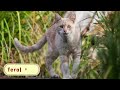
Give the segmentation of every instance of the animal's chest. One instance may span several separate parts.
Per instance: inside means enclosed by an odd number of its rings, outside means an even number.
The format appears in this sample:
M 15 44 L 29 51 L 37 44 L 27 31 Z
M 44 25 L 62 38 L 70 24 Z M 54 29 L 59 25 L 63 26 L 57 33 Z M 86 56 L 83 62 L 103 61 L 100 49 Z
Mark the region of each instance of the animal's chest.
M 57 48 L 60 50 L 58 50 L 60 54 L 68 55 L 72 53 L 74 51 L 75 47 L 68 44 L 68 43 L 64 43 L 59 47 L 61 48 Z
M 67 38 L 67 40 L 62 36 L 57 33 L 56 32 L 55 44 L 60 55 L 61 54 L 68 55 L 72 53 L 73 52 L 76 47 L 77 49 L 78 44 L 76 43 L 78 42 L 77 39 L 75 43 L 74 42 L 75 40 L 74 40 L 70 42 Z

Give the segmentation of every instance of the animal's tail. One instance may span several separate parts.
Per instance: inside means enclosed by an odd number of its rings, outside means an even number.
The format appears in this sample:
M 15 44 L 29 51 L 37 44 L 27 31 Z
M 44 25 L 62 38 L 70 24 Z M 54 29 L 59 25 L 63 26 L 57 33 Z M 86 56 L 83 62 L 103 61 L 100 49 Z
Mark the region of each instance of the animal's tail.
M 47 41 L 46 36 L 45 34 L 42 38 L 43 39 L 41 39 L 35 44 L 31 46 L 25 46 L 20 43 L 17 38 L 14 38 L 14 43 L 16 48 L 17 48 L 21 51 L 26 53 L 33 52 L 42 48 Z

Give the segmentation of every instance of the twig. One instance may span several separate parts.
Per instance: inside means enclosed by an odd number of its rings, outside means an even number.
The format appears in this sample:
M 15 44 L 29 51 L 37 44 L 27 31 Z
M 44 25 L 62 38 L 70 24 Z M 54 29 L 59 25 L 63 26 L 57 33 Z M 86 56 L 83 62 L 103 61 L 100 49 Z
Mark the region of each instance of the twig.
M 93 15 L 91 20 L 84 30 L 81 32 L 81 35 L 82 37 L 86 35 L 86 34 L 89 30 L 90 24 L 91 24 L 93 20 L 95 15 L 96 15 L 97 11 L 95 11 L 94 15 Z

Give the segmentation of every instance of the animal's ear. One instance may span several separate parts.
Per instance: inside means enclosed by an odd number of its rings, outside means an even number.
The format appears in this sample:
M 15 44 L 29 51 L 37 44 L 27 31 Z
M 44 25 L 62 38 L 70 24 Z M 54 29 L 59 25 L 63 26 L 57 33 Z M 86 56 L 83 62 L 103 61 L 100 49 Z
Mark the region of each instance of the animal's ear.
M 59 21 L 62 17 L 57 13 L 55 13 L 55 15 L 54 19 L 52 23 L 52 25 Z
M 73 21 L 74 24 L 76 17 L 76 16 L 75 12 L 70 12 L 68 16 L 68 18 L 72 21 Z
M 55 13 L 55 21 L 59 21 L 62 17 L 57 13 Z

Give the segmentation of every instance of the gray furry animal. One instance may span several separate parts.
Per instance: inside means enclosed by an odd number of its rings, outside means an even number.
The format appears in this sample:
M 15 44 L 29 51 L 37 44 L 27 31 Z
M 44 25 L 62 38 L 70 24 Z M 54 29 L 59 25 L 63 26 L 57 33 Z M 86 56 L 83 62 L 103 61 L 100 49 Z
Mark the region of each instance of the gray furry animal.
M 49 72 L 50 76 L 53 77 L 59 77 L 59 75 L 55 73 L 54 68 L 53 70 L 52 64 L 58 57 L 59 56 L 61 63 L 61 71 L 63 75 L 63 79 L 67 79 L 76 78 L 77 76 L 77 70 L 79 66 L 80 62 L 81 50 L 81 35 L 83 35 L 86 33 L 82 32 L 86 30 L 91 26 L 92 21 L 94 17 L 93 16 L 95 15 L 95 11 L 92 12 L 92 13 L 89 11 L 67 11 L 63 18 L 60 15 L 56 14 L 55 17 L 55 22 L 37 43 L 31 46 L 24 46 L 21 44 L 20 43 L 17 38 L 14 39 L 14 43 L 16 47 L 17 48 L 21 51 L 26 53 L 33 52 L 40 49 L 44 46 L 47 41 L 48 43 L 48 51 L 47 53 L 45 63 L 46 61 L 46 67 Z M 68 65 L 70 55 L 72 55 L 73 61 L 74 61 L 72 71 L 71 75 L 70 73 L 69 68 L 69 63 Z M 87 20 L 84 20 L 85 19 Z

